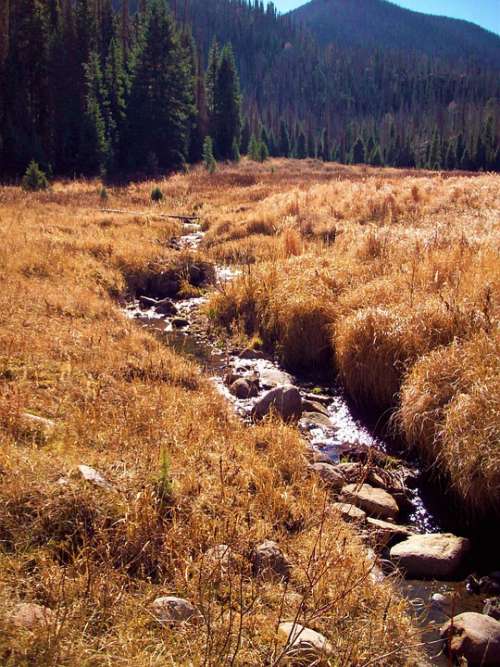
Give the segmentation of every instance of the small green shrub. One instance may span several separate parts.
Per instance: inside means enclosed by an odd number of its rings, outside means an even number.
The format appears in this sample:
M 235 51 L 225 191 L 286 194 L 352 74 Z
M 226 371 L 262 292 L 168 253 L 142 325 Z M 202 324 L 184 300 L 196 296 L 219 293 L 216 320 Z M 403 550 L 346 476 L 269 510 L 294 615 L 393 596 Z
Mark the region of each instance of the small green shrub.
M 99 196 L 102 203 L 103 203 L 107 202 L 109 197 L 107 189 L 103 186 L 100 191 Z
M 155 487 L 156 497 L 160 507 L 166 510 L 172 503 L 174 494 L 172 478 L 171 477 L 171 464 L 168 452 L 163 448 L 160 455 L 160 471 L 156 481 Z
M 211 174 L 215 172 L 216 168 L 216 161 L 213 152 L 213 142 L 211 137 L 207 136 L 204 141 L 203 148 L 203 160 L 206 170 Z
M 160 188 L 156 187 L 152 190 L 151 195 L 151 200 L 156 203 L 158 203 L 163 200 L 163 194 Z
M 45 190 L 50 186 L 46 175 L 36 162 L 32 160 L 29 165 L 22 180 L 22 186 L 25 191 L 38 191 Z

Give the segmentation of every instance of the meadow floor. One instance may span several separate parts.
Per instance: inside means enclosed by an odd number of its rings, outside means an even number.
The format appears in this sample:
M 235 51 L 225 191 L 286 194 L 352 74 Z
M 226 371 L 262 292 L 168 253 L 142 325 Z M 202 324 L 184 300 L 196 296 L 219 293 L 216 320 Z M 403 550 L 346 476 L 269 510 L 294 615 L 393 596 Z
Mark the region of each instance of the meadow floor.
M 275 160 L 259 166 L 245 161 L 210 175 L 200 168 L 157 182 L 110 189 L 104 203 L 98 182 L 57 183 L 46 193 L 28 194 L 15 187 L 0 188 L 0 452 L 0 663 L 7 666 L 90 665 L 277 665 L 285 662 L 277 629 L 280 622 L 294 620 L 323 633 L 334 647 L 333 665 L 417 665 L 419 636 L 392 581 L 376 582 L 371 559 L 354 528 L 327 507 L 328 493 L 320 481 L 304 474 L 304 444 L 294 428 L 274 419 L 249 428 L 239 421 L 199 368 L 123 315 L 124 300 L 168 279 L 182 295 L 196 292 L 215 264 L 236 264 L 243 271 L 237 280 L 212 290 L 206 313 L 234 340 L 277 350 L 290 369 L 332 368 L 355 402 L 383 416 L 448 481 L 470 515 L 498 510 L 500 500 L 499 399 L 499 176 L 435 174 Z M 256 578 L 251 562 L 254 548 L 265 539 L 276 540 L 292 565 L 288 582 Z M 152 611 L 151 602 L 166 594 L 188 599 L 200 613 L 196 622 L 161 626 Z M 198 215 L 208 232 L 197 254 L 170 247 L 182 224 L 160 217 L 166 213 Z M 16 617 L 17 604 L 31 601 L 53 611 L 29 630 Z M 77 467 L 83 464 L 94 467 L 107 483 L 101 486 L 85 481 Z M 213 554 L 220 544 L 231 547 L 230 564 Z M 149 194 L 157 184 L 165 198 L 153 206 Z M 125 210 L 131 214 L 105 213 L 102 208 Z

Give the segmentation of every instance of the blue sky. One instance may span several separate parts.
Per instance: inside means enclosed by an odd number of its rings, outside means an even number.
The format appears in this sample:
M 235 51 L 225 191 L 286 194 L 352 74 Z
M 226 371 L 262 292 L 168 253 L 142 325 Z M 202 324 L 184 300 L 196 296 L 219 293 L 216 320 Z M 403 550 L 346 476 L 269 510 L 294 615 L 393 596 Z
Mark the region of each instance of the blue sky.
M 468 20 L 478 24 L 500 35 L 500 0 L 399 0 L 395 3 L 407 8 L 423 12 L 443 15 Z M 273 0 L 280 11 L 284 12 L 306 3 L 307 0 Z

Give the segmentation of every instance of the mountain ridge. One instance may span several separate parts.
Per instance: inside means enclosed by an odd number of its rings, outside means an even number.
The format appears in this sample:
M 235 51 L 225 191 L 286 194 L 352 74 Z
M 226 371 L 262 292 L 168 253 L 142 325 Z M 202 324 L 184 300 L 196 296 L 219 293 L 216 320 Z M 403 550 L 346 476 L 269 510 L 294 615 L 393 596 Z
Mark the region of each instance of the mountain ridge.
M 411 10 L 385 0 L 312 0 L 287 14 L 296 21 L 305 25 L 322 45 L 334 44 L 340 46 L 374 49 L 409 51 L 425 54 L 431 57 L 439 57 L 463 59 L 472 57 L 500 69 L 500 36 L 474 23 L 460 19 L 423 13 Z

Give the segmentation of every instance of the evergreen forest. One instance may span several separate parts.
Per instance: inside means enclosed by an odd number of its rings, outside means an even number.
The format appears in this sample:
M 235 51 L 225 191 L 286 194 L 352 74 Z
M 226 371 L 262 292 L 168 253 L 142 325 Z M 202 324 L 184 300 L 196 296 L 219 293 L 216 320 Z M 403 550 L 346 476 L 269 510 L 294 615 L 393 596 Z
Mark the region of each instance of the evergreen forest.
M 243 153 L 260 162 L 270 156 L 436 169 L 500 170 L 499 128 L 500 66 L 467 53 L 461 58 L 380 46 L 354 46 L 341 42 L 324 43 L 292 15 L 280 15 L 272 3 L 242 0 L 40 0 L 5 0 L 0 8 L 0 174 L 3 180 L 19 178 L 33 160 L 50 175 L 119 178 L 149 176 L 203 160 L 213 166 L 215 160 L 238 160 Z

